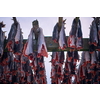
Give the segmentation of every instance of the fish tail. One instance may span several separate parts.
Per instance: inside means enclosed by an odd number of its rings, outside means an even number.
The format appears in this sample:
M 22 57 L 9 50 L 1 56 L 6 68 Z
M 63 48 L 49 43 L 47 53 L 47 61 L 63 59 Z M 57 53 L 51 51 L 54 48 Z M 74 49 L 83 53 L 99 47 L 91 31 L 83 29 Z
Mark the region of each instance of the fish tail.
M 37 57 L 39 57 L 43 56 L 48 57 L 48 55 L 44 45 L 42 44 L 41 52 L 39 53 L 38 53 Z

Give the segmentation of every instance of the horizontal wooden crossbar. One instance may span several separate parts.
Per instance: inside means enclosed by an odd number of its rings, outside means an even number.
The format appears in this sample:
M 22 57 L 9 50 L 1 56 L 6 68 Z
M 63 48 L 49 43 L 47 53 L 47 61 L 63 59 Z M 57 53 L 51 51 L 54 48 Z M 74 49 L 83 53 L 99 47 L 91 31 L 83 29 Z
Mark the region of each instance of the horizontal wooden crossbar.
M 60 50 L 59 49 L 59 47 L 58 43 L 55 43 L 52 41 L 52 37 L 51 36 L 47 36 L 46 38 L 45 36 L 45 40 L 48 52 L 57 51 L 62 51 Z M 83 49 L 79 50 L 82 51 L 88 51 L 89 49 L 89 39 L 88 38 L 84 38 L 83 41 Z M 68 47 L 63 51 L 69 51 L 70 49 Z M 25 43 L 26 42 L 25 38 L 23 42 Z M 66 36 L 66 40 L 68 37 L 69 36 Z M 34 44 L 34 46 L 35 46 L 35 45 Z
M 62 51 L 60 50 L 59 49 L 59 47 L 58 43 L 54 43 L 52 40 L 52 37 L 45 37 L 45 40 L 48 52 L 57 51 Z M 83 40 L 83 49 L 79 50 L 82 51 L 88 51 L 89 49 L 89 39 L 85 38 Z M 63 51 L 69 51 L 70 49 L 68 47 Z M 68 37 L 67 35 L 66 40 Z
M 52 37 L 50 36 L 45 36 L 46 47 L 47 47 L 48 52 L 56 51 L 62 51 L 60 50 L 59 50 L 59 46 L 58 43 L 53 42 Z M 83 41 L 83 49 L 79 50 L 82 51 L 89 51 L 89 39 L 88 38 L 84 38 Z M 71 49 L 67 47 L 64 51 L 69 51 Z M 27 40 L 28 39 L 24 39 L 23 42 L 24 45 L 25 43 Z M 7 41 L 6 40 L 4 45 L 6 45 Z M 66 41 L 68 37 L 69 36 L 66 36 Z M 34 45 L 34 48 L 36 48 L 36 45 Z M 4 51 L 7 52 L 7 49 Z

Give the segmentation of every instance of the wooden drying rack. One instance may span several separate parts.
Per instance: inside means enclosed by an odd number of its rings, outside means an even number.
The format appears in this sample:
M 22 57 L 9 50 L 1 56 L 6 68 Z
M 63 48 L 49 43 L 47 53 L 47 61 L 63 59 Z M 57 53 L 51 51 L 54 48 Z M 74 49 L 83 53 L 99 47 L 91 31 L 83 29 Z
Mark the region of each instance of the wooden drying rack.
M 48 52 L 56 51 L 62 51 L 60 50 L 59 50 L 59 46 L 58 43 L 54 43 L 52 40 L 52 37 L 50 36 L 45 36 L 45 40 Z M 88 38 L 84 38 L 83 41 L 83 49 L 79 50 L 82 51 L 88 51 L 89 49 L 89 39 Z M 58 17 L 58 21 L 59 29 L 60 29 L 63 21 L 63 17 Z M 16 23 L 16 17 L 13 17 L 13 19 Z M 69 51 L 69 48 L 67 48 L 63 51 Z M 76 21 L 78 22 L 79 17 L 76 17 Z M 24 38 L 23 43 L 25 43 L 27 39 L 25 39 Z M 66 40 L 68 37 L 69 36 L 66 36 Z M 100 17 L 97 18 L 97 19 L 98 20 Z M 94 19 L 96 18 L 94 17 L 93 17 Z

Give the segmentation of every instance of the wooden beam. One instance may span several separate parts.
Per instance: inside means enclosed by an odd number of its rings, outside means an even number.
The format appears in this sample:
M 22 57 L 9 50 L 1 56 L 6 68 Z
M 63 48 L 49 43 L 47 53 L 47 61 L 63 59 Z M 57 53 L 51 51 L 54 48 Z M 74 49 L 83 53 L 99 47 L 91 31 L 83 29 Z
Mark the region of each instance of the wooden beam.
M 56 51 L 62 51 L 60 50 L 59 50 L 59 46 L 58 43 L 54 43 L 52 40 L 52 37 L 50 36 L 49 36 L 45 37 L 46 46 L 48 51 L 49 52 Z M 89 42 L 88 44 L 89 40 L 88 38 L 84 38 L 83 41 L 83 49 L 79 50 L 82 51 L 89 51 Z M 63 51 L 69 51 L 71 49 L 67 48 Z M 23 42 L 24 45 L 27 39 L 24 39 Z M 5 41 L 5 46 L 7 42 L 8 41 Z M 66 36 L 66 39 L 68 39 L 68 36 Z M 36 45 L 33 46 L 36 48 Z M 7 48 L 5 51 L 7 52 Z
M 54 43 L 52 40 L 52 37 L 45 37 L 46 44 L 48 52 L 56 51 L 62 51 L 60 50 L 59 50 L 59 46 L 58 43 Z M 88 44 L 89 39 L 85 38 L 83 40 L 83 49 L 79 50 L 82 51 L 89 51 L 89 42 Z M 71 48 L 67 48 L 63 51 L 69 51 L 70 49 Z M 66 36 L 66 39 L 68 39 L 68 36 Z
M 50 36 L 46 37 L 45 36 L 45 40 L 48 52 L 56 51 L 62 51 L 60 50 L 59 50 L 59 46 L 58 43 L 54 43 L 52 40 L 52 37 Z M 88 44 L 89 39 L 88 38 L 84 38 L 83 41 L 83 49 L 79 50 L 82 51 L 89 51 L 89 42 Z M 67 48 L 63 51 L 69 51 L 70 49 L 71 48 Z M 66 39 L 68 39 L 68 36 L 66 36 Z M 26 41 L 27 40 L 24 40 L 24 44 Z M 36 47 L 35 44 L 34 46 Z

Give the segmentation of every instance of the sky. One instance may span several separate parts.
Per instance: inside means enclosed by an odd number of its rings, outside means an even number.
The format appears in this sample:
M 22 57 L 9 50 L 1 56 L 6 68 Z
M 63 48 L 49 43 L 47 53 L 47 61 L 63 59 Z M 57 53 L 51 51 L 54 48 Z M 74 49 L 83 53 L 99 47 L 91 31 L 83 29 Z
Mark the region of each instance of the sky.
M 19 22 L 22 29 L 24 39 L 27 39 L 30 32 L 30 30 L 32 27 L 32 21 L 36 20 L 36 18 L 39 22 L 39 25 L 42 29 L 43 27 L 43 32 L 44 36 L 52 36 L 52 33 L 54 25 L 58 22 L 58 17 L 16 17 L 18 21 Z M 92 17 L 80 17 L 82 29 L 83 34 L 83 38 L 89 38 L 89 34 L 90 30 L 89 28 L 93 19 Z M 49 56 L 53 53 L 49 52 L 48 53 L 49 57 L 44 59 L 46 71 L 47 81 L 49 85 L 51 83 L 50 76 L 51 69 L 51 65 L 50 60 L 51 62 L 51 56 Z M 13 22 L 11 19 L 13 18 L 11 17 L 0 17 L 0 22 L 3 21 L 4 23 L 5 24 L 6 24 L 5 28 L 3 28 L 3 31 L 8 31 L 4 34 L 8 37 L 8 34 L 10 30 L 11 26 Z M 69 36 L 69 33 L 71 28 L 72 22 L 74 18 L 75 17 L 63 17 L 63 19 L 66 19 L 66 26 L 65 24 L 66 29 L 65 30 L 66 36 Z M 81 53 L 82 52 L 78 53 L 81 54 Z M 65 53 L 66 55 L 66 52 Z

